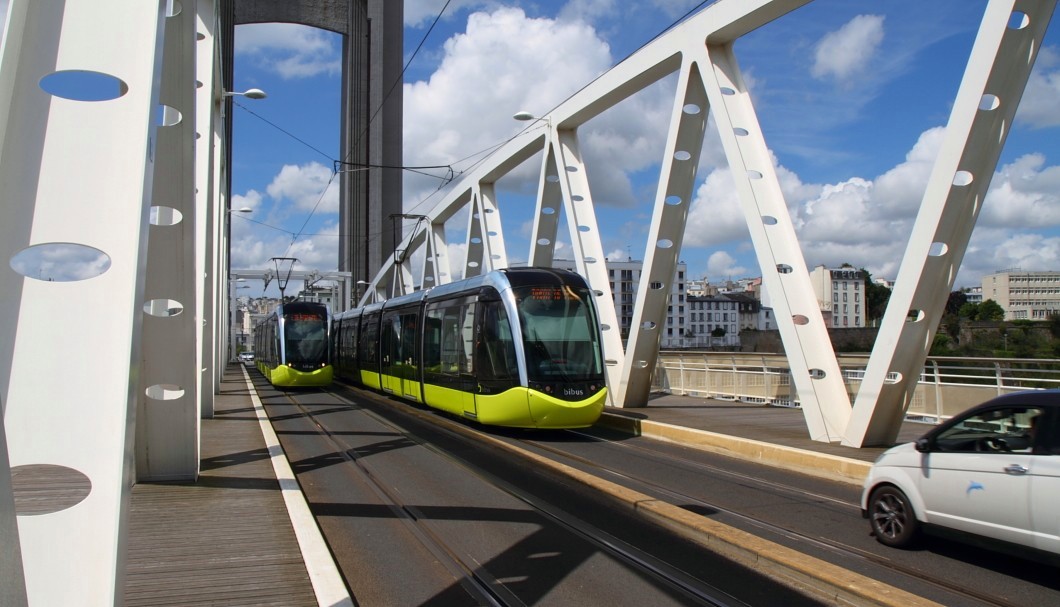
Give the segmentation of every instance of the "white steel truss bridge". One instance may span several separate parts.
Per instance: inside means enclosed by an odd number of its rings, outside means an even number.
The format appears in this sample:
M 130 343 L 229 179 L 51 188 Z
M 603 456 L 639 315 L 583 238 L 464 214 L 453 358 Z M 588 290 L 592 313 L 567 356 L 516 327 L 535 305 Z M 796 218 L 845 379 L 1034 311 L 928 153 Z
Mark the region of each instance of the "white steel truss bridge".
M 11 0 L 0 63 L 0 177 L 5 202 L 0 210 L 0 407 L 0 604 L 114 604 L 120 600 L 127 499 L 135 479 L 189 479 L 198 475 L 199 419 L 212 415 L 213 389 L 227 353 L 227 205 L 221 49 L 216 0 L 66 0 Z M 643 48 L 535 122 L 464 177 L 412 230 L 372 282 L 368 295 L 378 297 L 450 280 L 457 263 L 464 277 L 508 264 L 495 188 L 498 180 L 535 154 L 542 154 L 529 264 L 552 265 L 561 218 L 566 220 L 578 270 L 597 292 L 613 407 L 636 407 L 646 402 L 704 140 L 708 117 L 713 116 L 774 310 L 811 438 L 858 447 L 893 442 L 937 326 L 1056 2 L 1052 0 L 989 0 L 956 97 L 885 316 L 856 399 L 847 394 L 734 45 L 736 40 L 812 0 L 718 0 Z M 631 334 L 622 346 L 578 129 L 594 117 L 672 73 L 677 79 Z M 68 490 L 45 511 L 17 515 L 11 472 L 61 482 Z M 86 103 L 47 89 L 48 77 L 73 71 L 111 82 L 110 93 Z M 62 281 L 25 268 L 26 259 L 51 256 L 88 258 L 91 273 Z M 445 221 L 467 208 L 466 259 L 449 260 Z

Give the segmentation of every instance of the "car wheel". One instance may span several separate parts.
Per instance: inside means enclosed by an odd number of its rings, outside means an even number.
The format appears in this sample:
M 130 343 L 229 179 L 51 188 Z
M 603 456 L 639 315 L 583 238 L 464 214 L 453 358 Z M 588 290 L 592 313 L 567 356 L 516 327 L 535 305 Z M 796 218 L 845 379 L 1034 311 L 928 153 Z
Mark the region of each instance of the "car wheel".
M 911 506 L 908 497 L 900 490 L 892 486 L 881 486 L 874 490 L 871 495 L 868 503 L 869 515 L 872 531 L 878 541 L 885 545 L 893 547 L 907 547 L 913 544 L 919 533 L 919 523 Z

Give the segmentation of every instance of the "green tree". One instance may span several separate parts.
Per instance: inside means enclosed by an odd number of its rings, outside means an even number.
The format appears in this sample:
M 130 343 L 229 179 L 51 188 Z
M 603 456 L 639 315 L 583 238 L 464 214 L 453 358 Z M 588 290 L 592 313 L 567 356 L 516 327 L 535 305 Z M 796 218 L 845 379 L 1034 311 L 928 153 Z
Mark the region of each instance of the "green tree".
M 981 304 L 966 302 L 959 308 L 958 315 L 959 317 L 974 321 L 979 319 L 980 308 Z
M 1050 331 L 1054 338 L 1060 338 L 1060 314 L 1054 313 L 1049 316 L 1048 321 Z
M 877 321 L 881 319 L 885 311 L 891 294 L 891 290 L 881 284 L 874 282 L 871 275 L 864 267 L 860 269 L 864 277 L 866 324 L 871 326 Z
M 1004 320 L 1005 313 L 1003 308 L 995 301 L 991 299 L 987 299 L 979 307 L 977 319 L 983 321 L 1000 321 Z
M 957 291 L 953 291 L 949 294 L 946 305 L 946 314 L 958 315 L 961 308 L 968 302 L 966 293 L 959 290 Z

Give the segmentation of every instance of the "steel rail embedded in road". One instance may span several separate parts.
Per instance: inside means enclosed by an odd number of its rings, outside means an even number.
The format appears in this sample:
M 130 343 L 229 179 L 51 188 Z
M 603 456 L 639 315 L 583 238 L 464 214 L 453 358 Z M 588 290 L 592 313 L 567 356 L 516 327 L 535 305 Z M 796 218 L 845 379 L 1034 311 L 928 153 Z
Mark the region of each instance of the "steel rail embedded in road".
M 489 484 L 526 504 L 543 516 L 634 570 L 641 571 L 667 588 L 700 604 L 723 607 L 746 604 L 704 581 L 696 579 L 565 511 L 499 477 L 471 464 L 441 448 L 422 440 L 401 426 L 371 411 L 365 411 L 376 421 Z M 472 568 L 441 538 L 427 529 L 422 529 L 430 543 L 463 568 L 486 591 L 490 592 L 503 605 L 523 604 L 519 598 L 481 566 Z M 449 421 L 439 426 L 437 418 L 430 417 L 432 430 L 444 433 L 462 442 L 470 438 L 464 432 L 455 432 Z M 388 499 L 398 505 L 401 499 L 373 480 Z M 424 519 L 411 507 L 399 506 L 416 521 Z M 402 407 L 399 414 L 417 411 L 411 407 Z M 351 402 L 333 391 L 332 395 L 341 401 Z M 329 434 L 329 438 L 339 447 L 345 446 Z M 326 434 L 326 429 L 314 419 L 315 424 Z M 414 414 L 415 420 L 421 423 L 425 420 Z M 308 417 L 312 419 L 312 413 L 302 409 Z M 352 456 L 351 462 L 356 464 L 356 457 Z
M 888 558 L 830 539 L 801 532 L 795 529 L 749 516 L 709 501 L 668 488 L 652 480 L 609 469 L 598 462 L 581 457 L 540 442 L 524 439 L 514 439 L 520 442 L 595 470 L 631 481 L 648 488 L 651 492 L 678 502 L 705 507 L 742 521 L 748 525 L 801 542 L 808 542 L 840 557 L 859 559 L 909 577 L 956 595 L 999 607 L 1020 607 L 1020 605 L 995 594 L 990 594 L 970 589 L 965 585 L 932 577 L 913 567 L 907 566 Z M 748 478 L 717 467 L 683 460 L 630 445 L 615 443 L 582 432 L 567 431 L 593 440 L 607 442 L 616 448 L 635 450 L 654 458 L 697 468 L 709 469 L 712 473 L 735 477 L 798 495 L 827 500 L 858 510 L 859 505 L 774 482 Z
M 625 511 L 677 533 L 681 537 L 771 579 L 819 598 L 842 604 L 905 607 L 938 605 L 932 601 L 863 575 L 691 512 L 647 494 L 628 488 L 535 453 L 490 435 L 484 434 L 436 413 L 419 409 L 402 402 L 401 411 L 437 426 L 443 425 L 451 431 L 468 436 L 479 442 L 503 449 L 540 467 L 562 475 L 592 489 Z M 395 402 L 373 392 L 357 391 L 363 398 L 395 410 Z
M 402 499 L 375 478 L 361 463 L 356 448 L 345 444 L 331 433 L 316 418 L 314 413 L 301 404 L 289 393 L 284 393 L 285 397 L 308 419 L 317 427 L 320 435 L 332 445 L 348 464 L 352 465 L 364 483 L 375 493 L 377 498 L 394 512 L 395 516 L 418 541 L 429 552 L 448 570 L 468 594 L 485 605 L 496 607 L 524 604 L 491 577 L 486 575 L 476 567 L 468 565 L 461 557 L 424 523 L 425 517 L 415 509 L 404 504 Z M 393 424 L 377 419 L 403 435 L 408 436 L 404 430 Z

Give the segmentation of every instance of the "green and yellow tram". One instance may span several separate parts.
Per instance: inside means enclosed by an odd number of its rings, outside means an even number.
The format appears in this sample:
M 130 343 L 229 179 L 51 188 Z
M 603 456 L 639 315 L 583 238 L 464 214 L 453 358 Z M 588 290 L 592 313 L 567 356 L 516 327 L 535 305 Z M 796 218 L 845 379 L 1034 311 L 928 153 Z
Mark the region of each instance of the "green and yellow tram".
M 333 371 L 330 362 L 329 334 L 331 323 L 330 312 L 325 304 L 310 302 L 290 302 L 278 306 L 255 328 L 255 352 L 257 367 L 275 387 L 317 387 L 329 385 L 333 379 Z
M 332 358 L 337 377 L 485 424 L 510 427 L 549 429 L 586 427 L 594 423 L 601 414 L 607 395 L 599 324 L 592 293 L 582 277 L 572 272 L 548 268 L 516 268 L 495 271 L 345 312 L 334 317 Z

